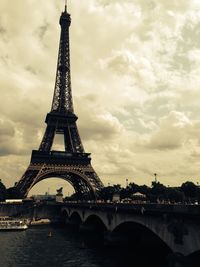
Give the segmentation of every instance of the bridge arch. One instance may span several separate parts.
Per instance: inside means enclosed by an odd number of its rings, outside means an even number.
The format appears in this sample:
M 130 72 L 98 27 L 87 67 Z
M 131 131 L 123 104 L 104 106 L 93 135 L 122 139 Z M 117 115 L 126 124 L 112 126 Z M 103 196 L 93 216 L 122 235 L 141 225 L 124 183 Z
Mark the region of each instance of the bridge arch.
M 82 223 L 82 219 L 81 215 L 78 211 L 74 211 L 70 214 L 69 219 L 69 221 L 74 224 L 79 225 Z
M 116 225 L 112 232 L 115 233 L 121 233 L 125 234 L 127 233 L 130 237 L 132 233 L 133 234 L 132 238 L 144 238 L 146 243 L 149 241 L 151 242 L 149 242 L 152 246 L 152 241 L 157 241 L 158 243 L 162 243 L 171 250 L 171 249 L 162 237 L 161 237 L 156 233 L 149 227 L 144 224 L 146 223 L 135 222 L 137 221 L 132 220 L 128 220 Z
M 132 221 L 127 221 L 119 224 L 114 228 L 110 235 L 110 239 L 115 241 L 114 242 L 118 245 L 125 248 L 126 247 L 134 251 L 139 256 L 148 258 L 150 262 L 153 262 L 155 257 L 158 258 L 155 260 L 161 263 L 163 259 L 166 263 L 168 261 L 168 257 L 173 251 L 171 247 L 158 235 L 148 227 L 143 224 L 130 220 Z M 147 259 L 141 259 L 145 261 Z
M 100 231 L 98 232 L 103 232 L 107 230 L 107 228 L 105 224 L 101 218 L 97 215 L 92 214 L 92 215 L 87 216 L 84 221 L 84 224 L 89 226 L 93 226 L 93 230 Z
M 111 231 L 112 231 L 116 230 L 119 225 L 126 223 L 132 223 L 139 226 L 150 234 L 150 233 L 159 239 L 172 251 L 174 250 L 174 242 L 172 242 L 173 238 L 171 234 L 168 230 L 167 228 L 167 224 L 163 224 L 163 221 L 159 221 L 155 218 L 150 217 L 146 217 L 144 220 L 143 216 L 133 214 L 135 215 L 127 215 L 125 219 L 123 216 L 117 215 L 116 221 L 112 227 Z
M 99 216 L 94 214 L 90 214 L 84 221 L 81 226 L 80 229 L 85 243 L 90 247 L 97 247 L 101 246 L 104 242 L 104 236 L 107 230 L 106 226 L 105 225 Z

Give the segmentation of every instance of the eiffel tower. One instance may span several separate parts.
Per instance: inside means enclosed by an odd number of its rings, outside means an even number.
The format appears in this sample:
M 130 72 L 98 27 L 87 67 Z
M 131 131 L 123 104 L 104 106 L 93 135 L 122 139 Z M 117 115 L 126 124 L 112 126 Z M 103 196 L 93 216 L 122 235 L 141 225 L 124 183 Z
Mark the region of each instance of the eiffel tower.
M 44 135 L 38 150 L 33 150 L 32 153 L 30 164 L 20 180 L 15 185 L 14 190 L 22 197 L 26 197 L 33 186 L 42 180 L 53 177 L 61 178 L 69 182 L 73 187 L 79 199 L 87 198 L 88 199 L 94 199 L 99 189 L 103 188 L 103 184 L 94 170 L 91 165 L 91 161 L 90 154 L 85 152 L 81 141 L 76 123 L 78 118 L 74 113 L 71 88 L 70 65 L 70 53 L 69 30 L 71 22 L 70 14 L 67 11 L 67 5 L 65 2 L 65 10 L 61 14 L 59 23 L 61 27 L 60 42 L 59 47 L 56 78 L 54 93 L 51 110 L 47 115 L 45 121 L 47 125 Z M 61 134 L 64 138 L 64 151 L 56 151 L 52 150 L 53 141 L 56 134 Z

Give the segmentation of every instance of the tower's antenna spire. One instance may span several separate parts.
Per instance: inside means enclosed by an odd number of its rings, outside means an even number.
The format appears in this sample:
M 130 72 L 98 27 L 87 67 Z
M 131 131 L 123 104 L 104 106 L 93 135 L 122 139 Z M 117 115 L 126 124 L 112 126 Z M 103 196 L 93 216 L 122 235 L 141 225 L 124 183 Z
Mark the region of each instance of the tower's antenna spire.
M 67 12 L 67 0 L 65 0 L 65 12 Z

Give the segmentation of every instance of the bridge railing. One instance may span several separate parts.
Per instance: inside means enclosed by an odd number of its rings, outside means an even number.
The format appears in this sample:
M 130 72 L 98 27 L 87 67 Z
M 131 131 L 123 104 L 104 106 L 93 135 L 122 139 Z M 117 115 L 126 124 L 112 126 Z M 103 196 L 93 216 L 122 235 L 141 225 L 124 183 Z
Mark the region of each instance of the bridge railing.
M 200 219 L 200 205 L 195 205 L 189 204 L 185 205 L 181 204 L 169 204 L 143 203 L 138 204 L 128 203 L 112 203 L 82 202 L 65 202 L 62 206 L 84 209 L 91 209 L 104 211 L 107 210 L 113 211 L 114 210 L 118 212 L 151 214 L 157 215 L 164 214 L 172 214 L 190 216 L 195 217 L 199 217 Z

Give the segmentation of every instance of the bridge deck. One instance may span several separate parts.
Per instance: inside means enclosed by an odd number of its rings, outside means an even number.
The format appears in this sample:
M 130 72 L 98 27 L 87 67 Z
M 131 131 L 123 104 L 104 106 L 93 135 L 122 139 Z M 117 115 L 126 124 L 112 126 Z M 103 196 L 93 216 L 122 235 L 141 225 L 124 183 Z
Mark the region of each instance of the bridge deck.
M 182 216 L 184 215 L 188 217 L 199 218 L 200 220 L 200 205 L 196 205 L 186 204 L 188 205 L 180 204 L 158 204 L 154 203 L 150 204 L 144 203 L 137 204 L 129 203 L 103 203 L 89 202 L 91 203 L 83 202 L 79 203 L 73 202 L 66 202 L 62 205 L 64 206 L 73 208 L 86 209 L 90 209 L 102 211 L 114 211 L 130 213 L 142 213 L 155 215 L 168 214 L 178 215 Z

